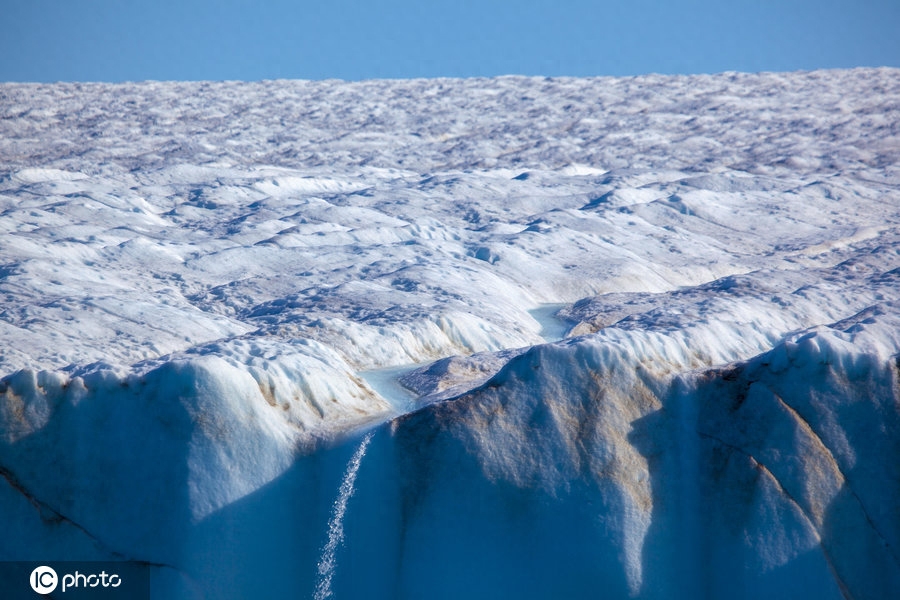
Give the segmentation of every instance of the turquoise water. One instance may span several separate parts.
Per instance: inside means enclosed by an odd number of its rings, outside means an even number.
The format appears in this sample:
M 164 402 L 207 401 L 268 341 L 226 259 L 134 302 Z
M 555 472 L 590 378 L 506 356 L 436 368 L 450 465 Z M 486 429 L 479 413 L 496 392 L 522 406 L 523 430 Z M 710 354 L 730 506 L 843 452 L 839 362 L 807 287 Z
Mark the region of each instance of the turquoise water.
M 367 383 L 370 387 L 391 404 L 396 411 L 401 414 L 411 411 L 415 406 L 417 395 L 400 384 L 399 379 L 407 373 L 421 366 L 421 364 L 410 364 L 400 366 L 362 371 L 358 373 Z M 528 312 L 542 327 L 540 334 L 546 342 L 554 342 L 562 339 L 574 323 L 556 316 L 557 311 L 568 305 L 564 304 L 545 304 Z
M 399 378 L 416 368 L 420 367 L 420 364 L 411 364 L 402 366 L 362 371 L 358 373 L 368 384 L 375 391 L 391 404 L 398 413 L 406 413 L 413 409 L 417 398 L 416 394 L 399 383 Z
M 529 313 L 542 327 L 540 334 L 547 342 L 553 342 L 563 339 L 565 335 L 574 324 L 573 322 L 557 317 L 556 313 L 568 304 L 547 304 L 528 311 Z

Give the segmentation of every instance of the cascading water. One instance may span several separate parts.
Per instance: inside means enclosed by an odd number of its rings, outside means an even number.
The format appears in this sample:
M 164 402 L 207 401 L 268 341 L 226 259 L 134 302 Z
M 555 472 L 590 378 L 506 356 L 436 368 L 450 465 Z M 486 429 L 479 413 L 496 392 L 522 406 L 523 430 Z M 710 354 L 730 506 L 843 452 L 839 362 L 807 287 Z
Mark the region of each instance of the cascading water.
M 333 511 L 328 526 L 328 539 L 322 550 L 317 568 L 318 576 L 317 583 L 314 595 L 315 600 L 323 600 L 332 596 L 331 584 L 336 568 L 336 550 L 343 543 L 344 535 L 343 522 L 349 499 L 353 495 L 355 482 L 360 464 L 374 432 L 369 432 L 363 439 L 349 462 L 340 487 L 338 496 L 333 505 Z

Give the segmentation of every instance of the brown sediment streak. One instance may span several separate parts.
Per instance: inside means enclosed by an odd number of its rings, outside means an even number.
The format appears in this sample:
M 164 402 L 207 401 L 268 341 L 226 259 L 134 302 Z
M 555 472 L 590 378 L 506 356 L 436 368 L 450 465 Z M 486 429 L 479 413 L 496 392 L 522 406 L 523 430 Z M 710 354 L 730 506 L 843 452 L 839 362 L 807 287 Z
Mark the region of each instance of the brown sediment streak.
M 852 600 L 853 597 L 849 589 L 843 581 L 832 559 L 819 534 L 819 530 L 812 517 L 794 497 L 787 490 L 780 481 L 768 467 L 742 448 L 726 442 L 715 436 L 697 431 L 699 436 L 713 441 L 748 458 L 754 466 L 776 486 L 780 494 L 796 507 L 806 520 L 815 534 L 819 542 L 819 546 L 827 565 L 844 597 L 848 600 Z
M 816 442 L 820 449 L 829 460 L 835 471 L 841 476 L 845 488 L 853 497 L 859 506 L 862 513 L 870 527 L 876 534 L 885 547 L 895 563 L 900 567 L 900 558 L 879 530 L 867 511 L 863 502 L 851 485 L 850 480 L 842 470 L 839 464 L 831 451 L 805 418 L 796 410 L 786 402 L 778 394 L 773 394 L 780 404 L 793 416 L 808 435 Z

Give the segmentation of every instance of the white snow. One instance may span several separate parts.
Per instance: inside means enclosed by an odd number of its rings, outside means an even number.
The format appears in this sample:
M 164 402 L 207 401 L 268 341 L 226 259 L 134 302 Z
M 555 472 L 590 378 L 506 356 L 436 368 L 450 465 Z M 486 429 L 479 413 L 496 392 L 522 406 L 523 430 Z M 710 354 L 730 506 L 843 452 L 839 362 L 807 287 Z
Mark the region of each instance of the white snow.
M 346 522 L 348 562 L 369 576 L 334 573 L 335 596 L 371 589 L 385 597 L 580 596 L 602 584 L 611 596 L 663 597 L 682 578 L 686 595 L 795 597 L 811 577 L 821 597 L 876 597 L 900 583 L 900 521 L 896 515 L 898 438 L 896 359 L 900 351 L 900 70 L 857 69 L 844 71 L 577 79 L 508 77 L 469 80 L 208 82 L 103 84 L 0 84 L 0 476 L 4 524 L 34 543 L 0 542 L 0 559 L 125 556 L 167 566 L 179 574 L 162 597 L 186 596 L 189 584 L 215 597 L 254 595 L 250 579 L 216 579 L 214 565 L 236 561 L 267 573 L 292 564 L 302 589 L 314 589 L 320 539 L 347 458 L 331 458 L 345 439 L 382 421 L 367 458 L 380 481 L 361 473 Z M 479 590 L 432 586 L 450 568 L 483 580 Z M 273 525 L 265 514 L 290 514 L 300 532 Z M 354 509 L 373 518 L 365 527 L 353 517 Z

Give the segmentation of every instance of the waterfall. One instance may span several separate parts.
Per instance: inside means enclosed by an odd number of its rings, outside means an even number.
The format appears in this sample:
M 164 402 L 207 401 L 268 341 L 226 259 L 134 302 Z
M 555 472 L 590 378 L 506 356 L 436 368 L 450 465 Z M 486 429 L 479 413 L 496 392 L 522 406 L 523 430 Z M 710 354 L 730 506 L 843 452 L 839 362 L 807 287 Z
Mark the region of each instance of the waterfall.
M 333 505 L 333 510 L 328 526 L 328 539 L 322 550 L 317 569 L 318 573 L 318 578 L 314 596 L 315 600 L 323 600 L 332 596 L 331 582 L 336 568 L 336 550 L 343 543 L 344 535 L 343 521 L 349 499 L 353 495 L 355 482 L 358 470 L 372 436 L 374 432 L 369 432 L 363 439 L 348 463 L 347 468 L 340 486 L 338 496 Z

